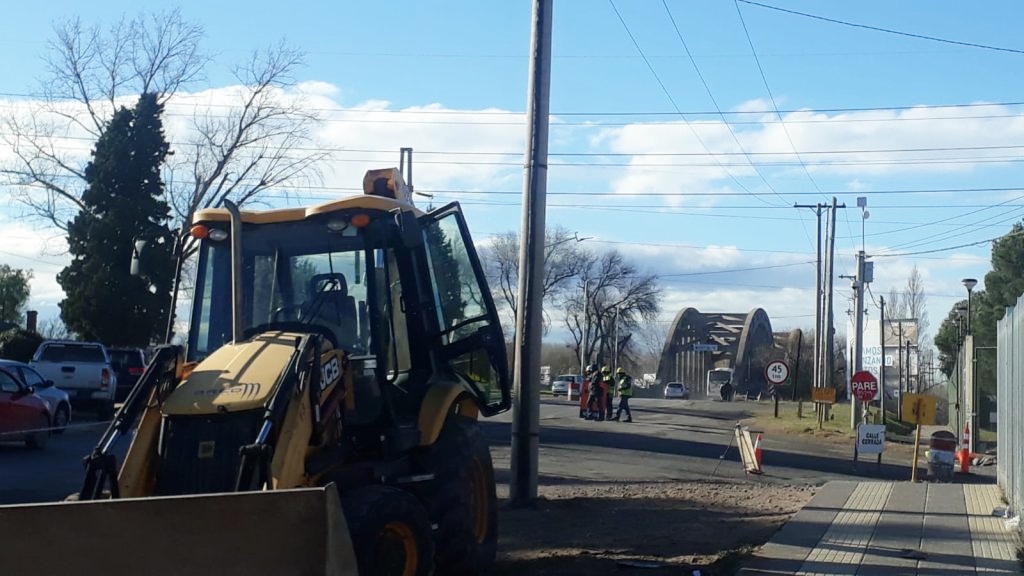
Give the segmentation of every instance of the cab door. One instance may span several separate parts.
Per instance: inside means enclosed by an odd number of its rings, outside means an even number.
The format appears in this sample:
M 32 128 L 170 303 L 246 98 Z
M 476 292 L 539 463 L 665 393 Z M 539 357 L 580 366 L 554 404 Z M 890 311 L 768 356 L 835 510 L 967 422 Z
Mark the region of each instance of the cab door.
M 483 414 L 489 416 L 507 410 L 511 403 L 510 382 L 506 346 L 497 312 L 476 251 L 458 203 L 452 203 L 420 218 L 420 224 L 423 230 L 430 283 L 441 341 L 440 356 L 442 361 L 458 373 L 477 397 Z

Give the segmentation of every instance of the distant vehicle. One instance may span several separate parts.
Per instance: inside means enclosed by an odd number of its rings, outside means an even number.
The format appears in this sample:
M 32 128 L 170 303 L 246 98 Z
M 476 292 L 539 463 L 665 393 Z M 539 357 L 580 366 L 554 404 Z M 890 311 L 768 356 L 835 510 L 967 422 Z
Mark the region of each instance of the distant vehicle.
M 724 385 L 728 391 L 732 386 L 731 382 L 733 377 L 733 368 L 726 368 L 718 367 L 708 371 L 706 385 L 706 393 L 709 398 L 717 397 L 722 395 L 722 389 Z
M 5 369 L 20 379 L 22 383 L 34 389 L 35 395 L 41 398 L 47 405 L 50 420 L 50 426 L 53 434 L 62 434 L 71 420 L 71 409 L 69 396 L 67 392 L 55 386 L 52 380 L 46 380 L 27 364 L 10 360 L 0 360 L 0 368 Z
M 552 383 L 551 388 L 552 395 L 555 396 L 565 395 L 571 399 L 570 391 L 574 387 L 578 392 L 579 386 L 583 379 L 583 375 L 566 374 L 557 376 Z
M 565 380 L 557 380 L 552 383 L 551 388 L 551 392 L 553 396 L 569 395 L 568 394 L 570 382 Z
M 688 399 L 690 395 L 688 390 L 682 382 L 669 382 L 664 389 L 664 399 Z
M 117 382 L 115 398 L 115 402 L 123 402 L 144 371 L 146 366 L 144 351 L 138 348 L 109 348 L 108 352 L 116 377 Z
M 38 449 L 45 448 L 50 436 L 50 418 L 46 402 L 34 393 L 34 389 L 26 385 L 8 369 L 0 367 L 0 440 L 9 441 L 24 441 L 29 448 Z
M 106 347 L 98 343 L 66 341 L 45 341 L 38 347 L 30 364 L 44 379 L 54 381 L 56 385 L 68 391 L 73 407 L 94 411 L 104 420 L 113 416 L 117 382 Z

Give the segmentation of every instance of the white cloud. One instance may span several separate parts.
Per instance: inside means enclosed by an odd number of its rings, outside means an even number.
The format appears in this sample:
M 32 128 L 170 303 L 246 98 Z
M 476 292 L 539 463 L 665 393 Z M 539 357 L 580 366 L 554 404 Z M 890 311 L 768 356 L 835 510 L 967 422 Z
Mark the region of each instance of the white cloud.
M 609 127 L 564 126 L 552 118 L 552 143 L 592 156 L 552 157 L 549 190 L 610 191 L 621 193 L 603 205 L 627 208 L 634 204 L 679 205 L 709 209 L 731 201 L 723 194 L 743 192 L 733 178 L 779 205 L 742 152 L 749 151 L 756 162 L 784 164 L 759 167 L 762 173 L 784 194 L 803 173 L 791 154 L 765 155 L 790 150 L 789 136 L 801 151 L 1017 145 L 1024 137 L 1024 119 L 980 118 L 1010 114 L 1000 106 L 967 109 L 922 109 L 837 113 L 794 112 L 787 115 L 788 137 L 771 114 L 742 116 L 744 121 L 764 122 L 734 126 L 743 150 L 723 123 L 706 119 L 688 126 L 680 122 Z M 344 89 L 326 82 L 312 81 L 284 94 L 286 98 L 302 99 L 311 110 L 319 110 L 325 119 L 314 135 L 322 147 L 333 152 L 322 165 L 323 182 L 268 194 L 268 204 L 309 203 L 346 195 L 361 186 L 364 170 L 397 165 L 400 146 L 416 149 L 414 177 L 417 190 L 465 190 L 478 195 L 438 195 L 435 205 L 460 197 L 478 217 L 469 223 L 474 230 L 491 232 L 519 228 L 518 207 L 477 206 L 473 202 L 517 203 L 518 195 L 490 196 L 489 191 L 513 191 L 522 188 L 523 114 L 492 108 L 458 110 L 436 102 L 399 109 L 385 99 L 342 104 Z M 811 326 L 807 312 L 813 312 L 814 266 L 788 266 L 814 258 L 803 253 L 768 252 L 767 240 L 800 228 L 783 224 L 770 231 L 746 221 L 696 233 L 683 226 L 671 231 L 678 241 L 654 240 L 643 215 L 628 218 L 629 225 L 606 226 L 612 212 L 549 212 L 548 221 L 615 244 L 595 244 L 595 249 L 618 248 L 644 268 L 664 275 L 698 273 L 703 275 L 665 277 L 663 318 L 670 320 L 683 305 L 707 311 L 744 311 L 763 306 L 777 327 Z M 834 178 L 837 188 L 867 192 L 887 185 L 891 176 L 929 177 L 938 170 L 966 172 L 992 166 L 983 162 L 1010 157 L 1009 150 L 920 153 L 870 152 L 839 155 L 804 155 L 816 179 Z M 54 234 L 23 220 L 2 222 L 4 239 L 0 262 L 36 269 L 32 306 L 54 310 L 62 295 L 54 277 L 67 258 L 54 258 L 61 244 L 44 240 Z M 228 86 L 177 95 L 168 105 L 164 123 L 169 139 L 178 146 L 189 139 L 193 112 L 227 114 L 238 87 Z M 966 250 L 950 260 L 918 261 L 928 291 L 946 295 L 958 289 L 956 276 L 983 276 L 987 264 Z M 915 259 L 905 258 L 877 259 L 875 293 L 887 292 L 890 285 L 902 286 Z M 92 143 L 86 131 L 74 128 L 54 144 L 70 161 L 85 164 Z M 657 198 L 629 197 L 627 192 L 685 193 L 702 191 L 710 196 Z M 934 324 L 943 316 L 949 296 L 929 298 Z M 951 164 L 906 164 L 906 158 L 923 157 L 936 160 L 966 159 L 974 162 Z M 0 102 L 0 108 L 28 113 L 32 102 Z M 753 100 L 740 105 L 739 110 L 767 110 L 767 102 Z M 822 160 L 865 161 L 873 164 L 819 164 Z M 625 166 L 595 167 L 568 165 L 588 161 Z M 720 167 L 706 156 L 705 146 L 719 154 Z M 885 208 L 872 206 L 872 221 L 885 215 Z M 0 161 L 11 158 L 10 148 L 0 144 Z M 837 292 L 849 291 L 847 282 L 836 282 Z M 837 296 L 837 314 L 847 304 Z M 681 221 L 701 224 L 699 215 Z M 851 270 L 849 257 L 841 264 Z M 798 186 L 807 190 L 806 178 Z

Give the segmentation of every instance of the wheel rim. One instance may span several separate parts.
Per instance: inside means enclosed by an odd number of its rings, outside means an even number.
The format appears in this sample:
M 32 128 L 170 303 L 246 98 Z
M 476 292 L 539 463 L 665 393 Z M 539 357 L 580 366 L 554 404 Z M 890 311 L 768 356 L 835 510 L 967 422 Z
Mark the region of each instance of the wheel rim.
M 415 576 L 419 564 L 418 559 L 418 549 L 415 535 L 408 525 L 400 522 L 390 522 L 384 526 L 374 546 L 374 564 L 381 574 L 408 576 Z
M 63 408 L 59 408 L 55 418 L 54 427 L 58 429 L 62 429 L 66 427 L 68 421 L 68 417 L 67 410 Z
M 483 464 L 479 458 L 473 458 L 471 470 L 470 510 L 474 513 L 473 524 L 473 534 L 477 543 L 484 543 L 488 535 L 490 499 L 488 497 L 487 476 Z

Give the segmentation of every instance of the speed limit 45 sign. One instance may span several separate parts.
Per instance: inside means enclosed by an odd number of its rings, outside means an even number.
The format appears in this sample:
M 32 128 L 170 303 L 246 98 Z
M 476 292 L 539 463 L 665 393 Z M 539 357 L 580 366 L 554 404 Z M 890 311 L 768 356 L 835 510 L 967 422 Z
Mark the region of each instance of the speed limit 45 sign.
M 768 382 L 776 385 L 785 383 L 789 376 L 789 365 L 782 361 L 777 360 L 768 363 L 765 369 L 765 375 Z

